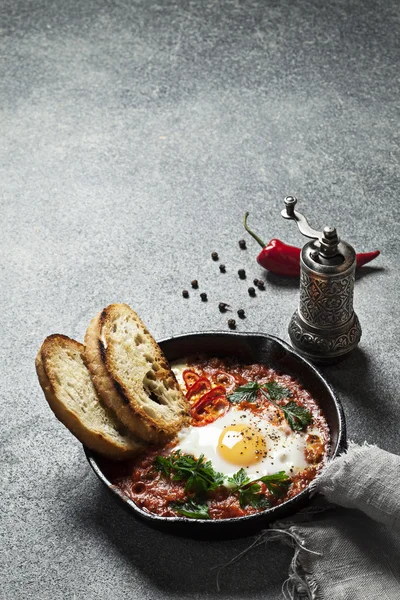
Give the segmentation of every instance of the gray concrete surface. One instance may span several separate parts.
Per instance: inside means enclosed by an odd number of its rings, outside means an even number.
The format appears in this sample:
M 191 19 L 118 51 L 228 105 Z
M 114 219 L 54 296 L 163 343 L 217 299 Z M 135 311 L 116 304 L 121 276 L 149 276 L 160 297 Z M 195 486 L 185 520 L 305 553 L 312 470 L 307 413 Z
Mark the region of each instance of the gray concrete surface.
M 55 420 L 36 381 L 34 356 L 45 336 L 58 331 L 81 340 L 91 316 L 111 301 L 126 301 L 136 309 L 156 337 L 201 329 L 226 329 L 226 318 L 216 310 L 222 300 L 246 308 L 248 317 L 238 329 L 268 332 L 287 339 L 287 323 L 298 301 L 297 282 L 268 275 L 266 291 L 251 300 L 235 273 L 240 266 L 257 278 L 262 272 L 254 260 L 259 248 L 248 238 L 248 251 L 238 250 L 244 210 L 250 210 L 250 221 L 265 240 L 275 237 L 299 245 L 302 241 L 294 226 L 279 217 L 283 196 L 295 193 L 313 225 L 335 224 L 342 236 L 360 250 L 382 249 L 382 256 L 357 279 L 355 305 L 363 327 L 362 345 L 346 362 L 323 370 L 344 404 L 351 439 L 378 443 L 386 450 L 399 452 L 399 242 L 398 193 L 399 185 L 399 4 L 395 0 L 318 2 L 222 0 L 218 2 L 70 0 L 5 0 L 1 3 L 0 146 L 1 232 L 1 490 L 1 599 L 64 599 L 278 599 L 292 551 L 278 544 L 257 548 L 221 574 L 221 593 L 217 593 L 215 567 L 229 561 L 251 543 L 251 539 L 218 542 L 181 539 L 152 530 L 128 516 L 107 495 L 90 470 L 79 443 Z M 207 305 L 194 293 L 185 301 L 180 293 L 195 276 L 209 296 Z M 217 250 L 228 271 L 222 276 L 210 259 L 210 251 Z

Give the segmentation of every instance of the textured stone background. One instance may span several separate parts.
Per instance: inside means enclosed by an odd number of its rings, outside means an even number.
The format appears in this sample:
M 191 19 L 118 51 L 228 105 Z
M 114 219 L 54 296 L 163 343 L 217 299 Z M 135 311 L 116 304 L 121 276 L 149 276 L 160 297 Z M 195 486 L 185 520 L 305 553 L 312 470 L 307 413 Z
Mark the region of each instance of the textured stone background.
M 266 291 L 251 300 L 235 273 L 242 266 L 254 277 L 262 274 L 254 259 L 259 249 L 249 237 L 247 252 L 240 251 L 236 241 L 243 236 L 241 218 L 248 208 L 251 223 L 266 241 L 275 236 L 298 245 L 303 242 L 294 225 L 279 216 L 285 194 L 296 194 L 312 225 L 336 224 L 341 235 L 359 250 L 382 249 L 381 257 L 357 279 L 355 305 L 363 327 L 362 345 L 346 362 L 323 370 L 344 404 L 351 439 L 377 443 L 389 451 L 400 452 L 399 427 L 398 361 L 399 219 L 399 4 L 396 0 L 335 2 L 274 0 L 227 1 L 95 0 L 2 0 L 1 7 L 0 69 L 1 309 L 1 537 L 2 599 L 82 599 L 276 599 L 287 571 L 292 551 L 278 544 L 258 548 L 221 574 L 221 593 L 217 594 L 215 565 L 226 563 L 246 547 L 252 539 L 220 542 L 180 539 L 150 529 L 115 506 L 90 470 L 79 443 L 53 418 L 36 380 L 33 357 L 45 336 L 58 331 L 81 340 L 91 315 L 113 300 L 131 303 L 157 338 L 193 330 L 226 329 L 226 318 L 216 310 L 221 299 L 246 308 L 248 317 L 239 330 L 265 331 L 287 339 L 287 325 L 298 299 L 297 282 L 268 275 Z M 208 305 L 200 302 L 197 292 L 185 301 L 180 293 L 195 276 L 209 295 Z M 209 255 L 216 249 L 229 271 L 222 277 Z

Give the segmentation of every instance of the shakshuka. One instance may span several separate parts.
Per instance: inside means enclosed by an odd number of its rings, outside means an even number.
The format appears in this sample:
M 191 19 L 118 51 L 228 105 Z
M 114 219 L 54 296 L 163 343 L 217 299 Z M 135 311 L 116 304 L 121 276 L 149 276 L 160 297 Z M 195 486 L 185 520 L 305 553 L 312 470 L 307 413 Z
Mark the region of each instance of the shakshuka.
M 289 375 L 280 373 L 263 364 L 242 364 L 229 359 L 211 358 L 198 358 L 172 363 L 172 369 L 190 406 L 190 424 L 165 446 L 151 446 L 148 452 L 128 462 L 120 463 L 102 462 L 102 469 L 112 483 L 144 510 L 165 517 L 183 516 L 198 519 L 228 519 L 253 514 L 282 503 L 305 489 L 321 470 L 327 459 L 330 441 L 328 425 L 316 401 L 302 385 Z

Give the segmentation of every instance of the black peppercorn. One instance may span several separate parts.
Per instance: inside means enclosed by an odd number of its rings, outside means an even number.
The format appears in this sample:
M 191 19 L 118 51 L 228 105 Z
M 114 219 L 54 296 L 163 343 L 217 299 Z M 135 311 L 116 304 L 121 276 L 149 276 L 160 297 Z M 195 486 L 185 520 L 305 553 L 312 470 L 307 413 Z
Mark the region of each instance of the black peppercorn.
M 245 313 L 244 309 L 240 309 L 237 311 L 238 317 L 242 319 L 245 318 Z
M 221 273 L 225 273 L 226 272 L 226 268 L 224 264 L 220 264 L 219 267 L 219 269 Z
M 226 303 L 222 302 L 220 302 L 218 306 L 220 312 L 226 312 L 227 310 L 231 310 L 231 306 Z
M 183 290 L 182 292 L 182 296 L 185 298 L 188 298 L 189 297 L 189 293 L 188 290 Z
M 263 281 L 261 280 L 259 280 L 257 286 L 259 290 L 265 290 L 265 285 Z
M 240 239 L 242 240 L 239 240 L 239 247 L 242 249 L 246 249 L 246 241 L 244 239 Z
M 203 291 L 200 295 L 202 301 L 205 302 L 206 302 L 208 298 L 207 299 L 207 294 L 204 292 Z
M 240 279 L 245 279 L 246 277 L 246 273 L 244 269 L 240 269 L 239 268 L 238 273 Z
M 256 295 L 256 292 L 254 287 L 249 287 L 248 290 L 249 295 L 253 297 Z
M 192 288 L 194 289 L 198 289 L 199 285 L 198 287 L 198 281 L 196 280 L 192 280 L 191 283 Z
M 258 286 L 258 285 L 260 281 L 260 280 L 256 278 L 256 279 L 253 280 L 254 285 L 257 286 Z
M 216 253 L 215 251 L 211 253 L 211 256 L 214 261 L 218 261 L 219 257 L 217 251 Z
M 236 327 L 236 321 L 233 319 L 229 319 L 228 321 L 228 325 L 230 329 L 235 329 Z

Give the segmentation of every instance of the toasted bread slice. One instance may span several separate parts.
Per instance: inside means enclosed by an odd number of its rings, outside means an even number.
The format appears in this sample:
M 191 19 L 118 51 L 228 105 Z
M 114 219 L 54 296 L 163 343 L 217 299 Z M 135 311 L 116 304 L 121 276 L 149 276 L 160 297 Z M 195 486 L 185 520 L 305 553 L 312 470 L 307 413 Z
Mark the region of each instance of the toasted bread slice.
M 97 394 L 84 361 L 84 346 L 74 340 L 62 335 L 55 334 L 46 338 L 41 347 L 36 358 L 36 368 L 40 384 L 47 400 L 56 417 L 87 447 L 103 455 L 113 459 L 125 459 L 136 455 L 145 449 L 145 445 L 131 435 L 121 433 L 123 427 L 108 408 L 103 406 Z
M 186 423 L 188 412 L 187 403 L 163 353 L 136 313 L 127 304 L 111 304 L 92 320 L 85 337 L 85 359 L 97 391 L 104 402 L 130 430 L 143 439 L 152 442 L 162 442 L 176 434 Z

